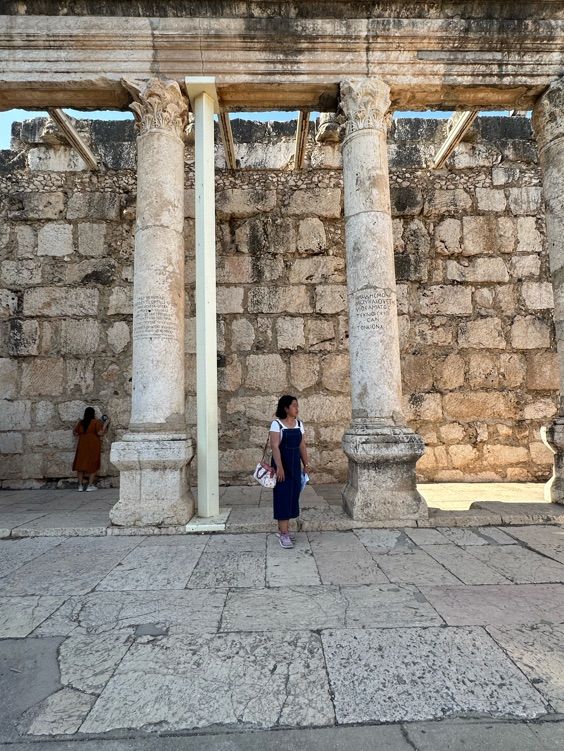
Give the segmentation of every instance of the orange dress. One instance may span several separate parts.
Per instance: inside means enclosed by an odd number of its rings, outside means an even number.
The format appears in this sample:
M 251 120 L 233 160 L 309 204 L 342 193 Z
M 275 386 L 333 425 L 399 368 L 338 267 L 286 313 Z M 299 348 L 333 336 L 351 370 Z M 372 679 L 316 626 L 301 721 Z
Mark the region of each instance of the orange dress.
M 91 474 L 95 473 L 100 469 L 101 457 L 101 439 L 98 432 L 103 430 L 104 425 L 99 419 L 92 419 L 85 433 L 81 420 L 78 422 L 74 429 L 74 434 L 78 436 L 78 442 L 72 468 L 75 471 Z

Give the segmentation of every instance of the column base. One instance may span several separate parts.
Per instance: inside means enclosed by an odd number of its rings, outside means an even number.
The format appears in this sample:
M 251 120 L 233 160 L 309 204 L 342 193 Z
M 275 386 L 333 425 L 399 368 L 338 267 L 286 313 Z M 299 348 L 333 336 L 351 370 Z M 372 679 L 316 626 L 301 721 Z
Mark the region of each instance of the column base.
M 110 518 L 113 524 L 119 526 L 169 526 L 186 524 L 194 514 L 194 500 L 189 488 L 187 464 L 193 455 L 192 441 L 183 436 L 178 438 L 172 435 L 146 434 L 131 434 L 124 436 L 123 441 L 112 443 L 110 460 L 120 471 L 120 501 L 110 510 Z
M 544 498 L 546 502 L 553 503 L 564 504 L 564 417 L 559 417 L 549 426 L 541 428 L 541 438 L 543 442 L 554 454 L 553 474 L 551 478 L 544 486 Z
M 416 488 L 415 464 L 424 452 L 424 444 L 420 436 L 407 427 L 381 424 L 354 423 L 343 435 L 343 449 L 349 460 L 348 480 L 342 492 L 343 508 L 354 520 L 367 521 L 397 522 L 427 518 L 428 514 L 426 503 Z

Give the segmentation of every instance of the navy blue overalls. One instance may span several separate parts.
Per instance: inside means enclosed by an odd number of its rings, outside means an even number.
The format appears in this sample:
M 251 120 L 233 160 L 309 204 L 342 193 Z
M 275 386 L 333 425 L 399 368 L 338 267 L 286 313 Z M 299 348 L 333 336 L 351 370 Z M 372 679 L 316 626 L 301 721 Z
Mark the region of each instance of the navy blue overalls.
M 301 491 L 301 470 L 300 445 L 302 441 L 301 422 L 298 420 L 296 428 L 289 428 L 282 426 L 281 432 L 280 451 L 285 477 L 283 482 L 278 481 L 273 490 L 273 517 L 277 520 L 285 520 L 299 517 L 299 498 Z M 272 458 L 272 466 L 276 467 L 276 462 Z

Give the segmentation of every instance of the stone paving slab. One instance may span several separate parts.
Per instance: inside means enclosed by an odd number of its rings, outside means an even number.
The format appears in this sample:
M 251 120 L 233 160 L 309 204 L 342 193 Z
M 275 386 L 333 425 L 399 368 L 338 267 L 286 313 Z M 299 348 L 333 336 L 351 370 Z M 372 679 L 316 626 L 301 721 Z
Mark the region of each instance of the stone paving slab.
M 396 529 L 359 529 L 355 533 L 360 541 L 367 549 L 372 554 L 397 554 L 414 551 L 416 547 L 415 543 L 408 537 L 406 532 Z
M 6 597 L 0 595 L 0 638 L 21 638 L 27 636 L 63 604 L 65 598 L 54 596 L 44 596 L 38 595 Z
M 109 520 L 108 511 L 84 511 L 80 510 L 66 511 L 54 513 L 48 513 L 33 520 L 14 527 L 11 532 L 13 537 L 53 536 L 105 536 Z
M 278 726 L 318 726 L 334 724 L 334 716 L 319 635 L 275 632 L 268 634 L 261 633 L 202 635 L 194 636 L 189 641 L 178 637 L 165 637 L 147 644 L 138 643 L 133 646 L 119 666 L 81 727 L 83 733 L 98 733 L 120 728 L 158 728 L 171 730 L 226 725 L 268 728 Z
M 308 539 L 303 533 L 296 537 L 294 548 L 290 550 L 281 548 L 278 537 L 271 535 L 267 537 L 266 582 L 268 587 L 275 587 L 301 585 L 319 585 L 321 581 L 318 570 Z
M 487 627 L 487 631 L 505 651 L 549 702 L 556 712 L 564 713 L 564 626 L 544 623 L 534 625 Z
M 472 505 L 471 510 L 477 509 L 494 514 L 499 514 L 503 524 L 514 525 L 548 522 L 564 524 L 564 505 L 549 503 L 540 504 L 536 503 L 508 503 L 496 501 L 497 502 L 479 502 Z
M 375 561 L 391 582 L 403 584 L 432 585 L 460 585 L 460 580 L 432 557 L 422 550 L 418 549 L 402 555 L 372 555 Z
M 414 586 L 382 585 L 346 586 L 311 586 L 272 588 L 261 590 L 234 590 L 229 592 L 222 618 L 221 631 L 268 631 L 276 629 L 299 630 L 312 630 L 347 627 L 351 628 L 438 625 L 444 622 Z
M 480 546 L 494 544 L 499 544 L 503 539 L 500 535 L 500 531 L 494 527 L 474 528 L 476 529 L 460 528 L 440 528 L 439 531 L 451 544 L 468 547 L 478 545 Z M 508 544 L 515 544 L 515 540 L 505 534 L 505 542 Z
M 159 546 L 161 547 L 137 547 L 124 557 L 98 584 L 96 589 L 102 591 L 157 590 L 170 589 L 184 589 L 201 555 L 201 548 L 197 547 Z
M 515 583 L 535 583 L 564 582 L 564 565 L 543 556 L 533 551 L 517 546 L 485 546 L 472 548 L 472 555 L 482 561 L 489 567 L 498 571 L 509 580 Z
M 543 722 L 539 724 L 474 721 L 442 721 L 433 723 L 412 723 L 404 725 L 405 735 L 416 751 L 494 751 L 556 751 L 560 751 L 564 746 L 564 723 Z
M 40 556 L 64 542 L 64 538 L 28 538 L 30 539 L 8 540 L 4 540 L 0 545 L 0 575 L 4 577 L 11 573 L 30 561 Z
M 146 626 L 170 633 L 187 634 L 217 631 L 228 591 L 218 590 L 191 590 L 152 592 L 97 592 L 81 596 L 71 597 L 36 629 L 34 636 L 69 635 L 77 629 L 90 634 L 100 634 L 118 630 Z
M 513 538 L 524 543 L 529 547 L 563 564 L 564 564 L 564 527 L 560 527 L 543 525 L 543 526 L 510 527 L 510 533 Z
M 242 552 L 221 552 L 203 553 L 194 567 L 187 584 L 188 588 L 247 587 L 265 587 L 265 553 L 244 551 Z
M 389 579 L 378 566 L 367 550 L 361 548 L 361 550 L 348 550 L 344 556 L 343 551 L 337 550 L 329 552 L 322 552 L 312 551 L 322 584 L 348 585 L 369 584 L 388 583 Z
M 402 630 L 328 631 L 321 634 L 334 698 L 337 721 L 341 723 L 386 722 L 440 718 L 446 716 L 480 713 L 495 717 L 534 718 L 545 714 L 547 707 L 541 696 L 487 634 L 478 628 L 437 629 L 436 628 Z
M 469 585 L 492 584 L 507 584 L 511 582 L 497 571 L 487 566 L 467 551 L 455 545 L 428 545 L 422 546 L 423 550 L 456 576 L 462 582 Z
M 446 587 L 420 587 L 422 593 L 449 625 L 499 625 L 536 623 L 540 622 L 557 623 L 564 623 L 564 586 L 560 584 L 530 584 L 510 585 L 493 585 Z

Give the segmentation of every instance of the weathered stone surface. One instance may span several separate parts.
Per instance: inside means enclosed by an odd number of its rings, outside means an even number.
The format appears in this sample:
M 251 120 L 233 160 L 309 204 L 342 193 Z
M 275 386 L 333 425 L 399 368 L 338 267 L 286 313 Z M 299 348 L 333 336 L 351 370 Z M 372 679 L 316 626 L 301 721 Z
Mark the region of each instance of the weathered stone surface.
M 320 367 L 319 359 L 316 355 L 304 354 L 296 354 L 291 356 L 290 365 L 290 381 L 300 392 L 316 384 L 319 377 Z
M 303 219 L 299 222 L 297 242 L 296 247 L 299 252 L 308 252 L 319 253 L 325 250 L 327 241 L 325 229 L 321 220 L 315 217 Z
M 83 289 L 56 287 L 51 288 L 40 288 L 27 290 L 24 294 L 23 311 L 26 316 L 45 316 L 49 317 L 60 316 L 73 316 L 96 315 L 98 309 L 99 293 L 97 289 Z
M 438 286 L 430 286 L 423 290 L 420 295 L 420 305 L 421 313 L 425 315 L 448 315 L 463 316 L 472 314 L 471 290 L 463 287 L 452 287 L 440 285 Z
M 133 290 L 129 287 L 115 287 L 111 290 L 107 311 L 107 315 L 131 315 L 133 311 Z
M 512 251 L 515 240 L 515 230 L 511 220 L 504 217 L 497 218 L 492 216 L 464 216 L 462 220 L 463 224 L 463 242 L 464 246 L 463 255 L 468 256 L 486 254 L 508 253 Z
M 99 257 L 104 255 L 106 250 L 105 241 L 106 229 L 106 225 L 102 223 L 78 223 L 78 251 L 82 256 Z
M 458 340 L 460 347 L 506 349 L 506 343 L 501 320 L 493 317 L 488 317 L 460 324 L 458 334 Z
M 509 275 L 503 258 L 477 258 L 463 265 L 455 261 L 447 261 L 447 268 L 446 275 L 447 279 L 460 282 L 505 282 L 509 281 Z
M 81 724 L 93 705 L 96 697 L 67 687 L 53 694 L 24 714 L 20 726 L 23 731 L 29 735 L 46 735 L 75 734 L 79 729 Z
M 550 282 L 524 282 L 522 286 L 522 294 L 523 300 L 527 309 L 532 311 L 541 310 L 552 309 L 554 305 L 552 286 Z
M 61 336 L 60 341 L 61 351 L 66 354 L 70 354 L 83 355 L 93 353 L 97 351 L 100 337 L 99 325 L 96 320 L 88 319 L 83 320 L 63 320 L 61 327 Z
M 130 332 L 128 324 L 124 320 L 113 324 L 109 328 L 106 335 L 108 343 L 114 353 L 118 354 L 124 350 L 128 346 L 130 339 Z
M 544 320 L 531 316 L 525 317 L 521 316 L 517 316 L 514 321 L 511 328 L 511 340 L 512 346 L 516 349 L 535 349 L 540 348 L 544 349 L 550 347 L 550 330 L 547 324 Z
M 326 189 L 298 190 L 293 192 L 285 209 L 285 213 L 289 215 L 311 215 L 319 217 L 336 219 L 340 217 L 341 213 L 341 192 L 339 188 Z
M 49 395 L 53 396 L 63 393 L 63 383 L 64 363 L 62 358 L 44 358 L 32 360 L 23 364 L 22 375 L 22 395 L 30 396 Z
M 19 383 L 18 376 L 18 366 L 15 360 L 8 358 L 0 358 L 0 398 L 5 399 L 10 399 L 16 396 Z
M 120 211 L 120 197 L 117 193 L 85 192 L 74 192 L 69 200 L 66 215 L 68 220 L 83 219 L 87 219 L 118 220 Z
M 287 382 L 286 370 L 285 365 L 280 355 L 254 355 L 252 354 L 247 357 L 246 364 L 246 369 L 247 373 L 245 381 L 246 385 L 251 388 L 273 392 L 281 392 L 286 388 Z
M 509 205 L 511 212 L 515 215 L 520 215 L 527 214 L 536 215 L 539 211 L 541 207 L 542 197 L 542 192 L 540 187 L 526 186 L 527 187 L 509 188 L 508 192 L 509 196 Z
M 459 188 L 447 190 L 438 189 L 434 191 L 427 197 L 425 205 L 425 212 L 430 216 L 439 216 L 453 212 L 461 211 L 467 211 L 471 206 L 472 201 L 467 192 Z
M 263 192 L 256 190 L 247 190 L 236 188 L 221 191 L 216 194 L 216 210 L 219 218 L 245 218 L 274 210 L 276 203 L 276 194 L 274 190 Z
M 278 347 L 279 350 L 296 350 L 305 347 L 304 324 L 304 320 L 300 317 L 279 317 L 276 323 L 276 331 Z
M 335 695 L 336 718 L 340 723 L 434 719 L 452 714 L 484 712 L 491 716 L 536 717 L 546 712 L 546 705 L 533 687 L 529 684 L 497 645 L 481 629 L 434 629 L 397 631 L 371 630 L 357 632 L 329 631 L 323 633 L 322 638 L 331 682 Z M 414 670 L 418 676 L 417 684 L 412 683 Z
M 460 420 L 489 419 L 493 417 L 502 418 L 511 418 L 516 416 L 518 411 L 516 399 L 512 394 L 503 394 L 487 391 L 474 391 L 476 392 L 453 393 L 445 394 L 443 401 L 444 414 L 453 419 Z
M 34 629 L 63 604 L 65 598 L 53 596 L 38 596 L 14 597 L 0 597 L 0 638 L 20 638 L 28 636 Z
M 40 228 L 38 235 L 38 255 L 53 256 L 66 256 L 74 252 L 73 244 L 72 225 L 61 223 L 49 223 Z
M 491 568 L 499 572 L 508 579 L 516 584 L 555 582 L 564 582 L 564 565 L 546 558 L 534 552 L 521 547 L 507 546 L 484 546 L 472 549 L 472 554 Z

